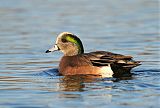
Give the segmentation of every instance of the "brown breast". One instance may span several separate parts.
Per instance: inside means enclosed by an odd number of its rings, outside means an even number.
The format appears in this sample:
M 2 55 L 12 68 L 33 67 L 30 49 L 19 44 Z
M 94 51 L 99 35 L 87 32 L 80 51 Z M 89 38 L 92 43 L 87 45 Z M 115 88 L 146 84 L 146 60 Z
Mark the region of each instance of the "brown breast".
M 82 74 L 86 74 L 93 73 L 93 70 L 97 68 L 93 67 L 90 61 L 91 60 L 89 60 L 86 58 L 80 55 L 75 55 L 77 56 L 63 56 L 60 62 L 59 66 L 59 70 L 61 74 L 65 75 L 69 75 Z
M 101 67 L 93 66 L 89 60 L 85 58 L 84 59 L 82 55 L 82 57 L 72 56 L 66 56 L 62 57 L 62 58 L 59 65 L 59 72 L 63 75 L 77 75 L 81 74 L 86 75 L 84 74 L 95 75 L 101 75 L 105 73 L 103 68 Z

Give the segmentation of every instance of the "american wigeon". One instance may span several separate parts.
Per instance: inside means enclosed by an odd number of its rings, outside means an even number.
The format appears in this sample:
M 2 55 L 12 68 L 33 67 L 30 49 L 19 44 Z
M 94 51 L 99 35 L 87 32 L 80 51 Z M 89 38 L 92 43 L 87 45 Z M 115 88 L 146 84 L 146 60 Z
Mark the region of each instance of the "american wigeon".
M 132 56 L 128 56 L 119 54 L 116 54 L 111 52 L 101 51 L 97 51 L 88 53 L 84 53 L 84 50 L 83 45 L 80 39 L 75 35 L 71 33 L 67 32 L 63 32 L 58 35 L 56 42 L 54 46 L 45 52 L 47 53 L 59 50 L 63 52 L 64 54 L 64 55 L 61 59 L 58 70 L 59 70 L 59 73 L 63 75 L 98 75 L 104 77 L 112 77 L 113 75 L 118 76 L 129 73 L 132 68 L 137 66 L 141 64 L 140 63 L 139 61 L 134 61 L 132 58 Z

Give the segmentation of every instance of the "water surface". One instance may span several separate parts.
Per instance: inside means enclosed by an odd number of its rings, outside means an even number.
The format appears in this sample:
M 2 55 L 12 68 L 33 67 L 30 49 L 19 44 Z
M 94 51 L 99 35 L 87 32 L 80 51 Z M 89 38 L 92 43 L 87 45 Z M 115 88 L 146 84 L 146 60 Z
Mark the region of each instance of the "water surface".
M 73 108 L 77 107 L 80 108 L 84 107 L 89 108 L 104 108 L 108 107 L 113 108 L 133 108 L 137 107 L 142 108 L 157 108 L 160 104 L 160 79 L 159 81 L 160 73 L 160 42 L 159 31 L 158 0 L 122 0 L 124 1 L 116 0 L 103 0 L 99 1 L 93 0 L 82 0 L 78 1 L 68 0 L 0 0 L 0 98 L 0 107 L 3 108 Z M 69 77 L 57 76 L 56 68 L 63 53 L 58 52 L 47 54 L 44 53 L 55 41 L 57 35 L 63 31 L 68 31 L 77 34 L 83 42 L 85 48 L 85 52 L 88 52 L 98 50 L 104 50 L 134 56 L 136 60 L 142 61 L 142 65 L 133 69 L 132 72 L 133 73 L 132 77 L 121 79 L 108 78 L 92 80 L 95 78 L 81 77 Z

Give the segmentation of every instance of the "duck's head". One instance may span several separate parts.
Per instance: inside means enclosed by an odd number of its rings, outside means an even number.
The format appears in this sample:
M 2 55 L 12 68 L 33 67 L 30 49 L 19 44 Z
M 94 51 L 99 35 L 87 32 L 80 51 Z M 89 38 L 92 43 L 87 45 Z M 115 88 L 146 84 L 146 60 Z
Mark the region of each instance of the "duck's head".
M 45 52 L 47 53 L 59 50 L 63 52 L 65 56 L 72 56 L 84 53 L 83 45 L 80 39 L 75 35 L 71 33 L 67 32 L 63 32 L 59 34 L 56 40 L 56 42 L 54 46 Z

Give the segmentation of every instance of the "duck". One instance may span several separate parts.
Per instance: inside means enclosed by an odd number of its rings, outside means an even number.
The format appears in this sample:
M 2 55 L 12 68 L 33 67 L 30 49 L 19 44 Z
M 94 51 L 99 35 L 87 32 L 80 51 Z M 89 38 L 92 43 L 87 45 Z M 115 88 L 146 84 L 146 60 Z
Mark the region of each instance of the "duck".
M 135 67 L 140 65 L 140 61 L 135 61 L 132 56 L 124 55 L 110 52 L 106 51 L 97 51 L 86 53 L 84 52 L 84 48 L 82 42 L 79 37 L 72 33 L 68 32 L 63 32 L 58 35 L 55 43 L 51 48 L 46 51 L 46 53 L 48 53 L 56 51 L 60 51 L 64 54 L 60 61 L 58 69 L 60 75 L 66 76 L 75 75 L 92 75 L 104 77 L 111 77 L 118 76 L 118 77 L 122 75 L 130 74 L 131 69 Z

